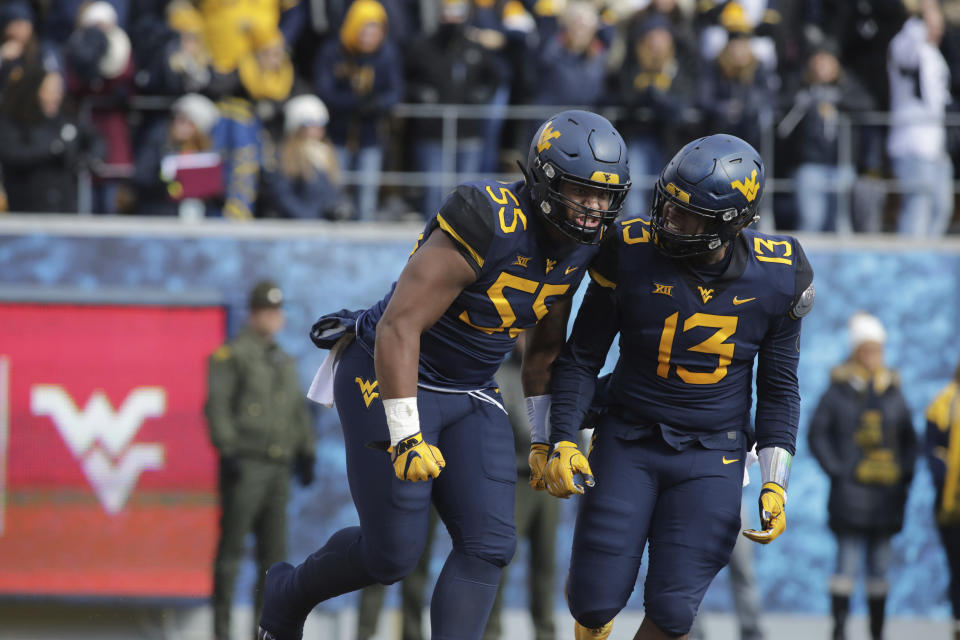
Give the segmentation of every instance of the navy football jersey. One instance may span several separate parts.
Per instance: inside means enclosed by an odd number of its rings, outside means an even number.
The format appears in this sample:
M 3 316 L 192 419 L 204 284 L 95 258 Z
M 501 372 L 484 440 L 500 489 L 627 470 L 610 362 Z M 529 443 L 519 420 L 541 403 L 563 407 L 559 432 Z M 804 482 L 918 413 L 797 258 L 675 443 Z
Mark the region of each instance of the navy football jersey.
M 708 269 L 695 271 L 688 261 L 667 259 L 650 241 L 649 220 L 636 218 L 617 223 L 615 237 L 608 238 L 590 271 L 592 279 L 569 340 L 553 371 L 552 441 L 568 437 L 579 427 L 593 396 L 594 382 L 616 333 L 620 333 L 620 358 L 603 394 L 608 407 L 634 425 L 660 425 L 691 434 L 704 442 L 724 431 L 752 434 L 751 421 L 753 366 L 756 358 L 758 399 L 756 419 L 758 446 L 781 446 L 793 453 L 800 407 L 797 376 L 801 318 L 812 305 L 812 270 L 797 239 L 746 230 L 732 242 L 726 265 L 711 278 Z
M 545 316 L 556 298 L 575 292 L 597 252 L 597 247 L 570 243 L 556 245 L 547 238 L 545 224 L 534 209 L 529 193 L 523 182 L 507 183 L 488 180 L 461 185 L 450 194 L 437 213 L 427 223 L 414 251 L 434 232 L 440 231 L 448 235 L 477 274 L 477 280 L 463 291 L 435 324 L 421 336 L 419 375 L 421 386 L 461 390 L 495 387 L 494 374 L 522 331 L 532 327 Z M 376 326 L 393 292 L 392 287 L 390 292 L 360 318 L 357 327 L 359 340 L 372 354 Z

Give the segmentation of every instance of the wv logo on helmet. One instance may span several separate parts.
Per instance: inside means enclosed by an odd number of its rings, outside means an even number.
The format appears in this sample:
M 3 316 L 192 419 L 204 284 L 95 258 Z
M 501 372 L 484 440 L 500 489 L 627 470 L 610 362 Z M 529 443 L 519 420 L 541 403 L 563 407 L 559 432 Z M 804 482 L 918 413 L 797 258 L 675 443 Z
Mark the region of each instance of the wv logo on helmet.
M 537 147 L 538 153 L 550 148 L 551 144 L 550 140 L 558 138 L 561 136 L 561 132 L 557 131 L 552 128 L 552 121 L 546 124 L 538 140 Z
M 757 170 L 753 169 L 752 174 L 743 181 L 737 180 L 731 182 L 731 186 L 742 193 L 748 202 L 752 202 L 756 197 L 759 189 L 759 184 L 756 179 L 757 175 Z

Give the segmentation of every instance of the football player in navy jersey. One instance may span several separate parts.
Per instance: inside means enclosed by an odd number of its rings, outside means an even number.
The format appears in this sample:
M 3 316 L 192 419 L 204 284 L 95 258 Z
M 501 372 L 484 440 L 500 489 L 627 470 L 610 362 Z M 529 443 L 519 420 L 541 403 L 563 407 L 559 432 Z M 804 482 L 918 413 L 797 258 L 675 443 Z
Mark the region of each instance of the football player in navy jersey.
M 579 506 L 566 592 L 578 640 L 609 637 L 614 616 L 625 606 L 636 582 L 645 544 L 649 541 L 649 564 L 645 586 L 645 617 L 635 639 L 686 638 L 708 585 L 729 559 L 738 534 L 742 482 L 747 452 L 756 441 L 761 468 L 760 529 L 743 531 L 747 538 L 766 545 L 784 532 L 787 482 L 796 438 L 800 401 L 797 376 L 801 319 L 813 304 L 812 270 L 796 238 L 770 235 L 746 229 L 756 218 L 765 180 L 763 161 L 749 143 L 722 133 L 693 141 L 679 151 L 660 174 L 650 218 L 636 217 L 617 222 L 591 269 L 591 281 L 569 339 L 552 370 L 551 450 L 544 476 L 549 492 L 561 498 L 585 491 L 575 481 L 577 473 L 595 474 L 595 486 L 586 492 Z M 595 395 L 596 377 L 618 332 L 621 356 L 604 389 L 605 411 L 597 423 L 588 460 L 572 444 Z M 757 394 L 755 429 L 751 426 L 752 385 L 755 361 Z
M 283 562 L 269 569 L 259 635 L 261 640 L 300 639 L 305 618 L 317 603 L 376 582 L 391 584 L 412 571 L 424 548 L 432 500 L 452 539 L 453 548 L 438 579 L 431 603 L 431 627 L 434 640 L 480 639 L 497 590 L 501 569 L 514 555 L 516 536 L 513 517 L 516 474 L 513 434 L 493 376 L 521 332 L 529 330 L 521 377 L 530 412 L 543 431 L 530 458 L 539 482 L 547 451 L 545 428 L 551 363 L 562 348 L 572 296 L 618 213 L 630 185 L 626 147 L 619 133 L 603 116 L 583 111 L 565 111 L 544 122 L 532 141 L 522 180 L 511 184 L 488 180 L 458 186 L 427 224 L 397 282 L 382 300 L 363 312 L 340 312 L 321 318 L 310 335 L 317 345 L 332 350 L 312 388 L 324 389 L 323 371 L 332 371 L 333 395 L 343 427 L 348 481 L 361 525 L 340 530 L 296 568 Z

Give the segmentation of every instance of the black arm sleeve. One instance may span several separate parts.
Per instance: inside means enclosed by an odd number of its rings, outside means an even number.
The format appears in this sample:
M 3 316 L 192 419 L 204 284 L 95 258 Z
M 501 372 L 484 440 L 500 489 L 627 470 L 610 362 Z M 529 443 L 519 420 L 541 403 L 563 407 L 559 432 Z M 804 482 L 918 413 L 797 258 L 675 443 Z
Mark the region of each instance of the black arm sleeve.
M 612 341 L 619 331 L 614 290 L 595 281 L 590 283 L 576 318 L 572 332 L 561 353 L 552 366 L 551 385 L 552 400 L 550 422 L 550 440 L 552 444 L 561 441 L 575 441 L 575 435 L 590 408 L 596 390 L 597 376 L 604 364 Z

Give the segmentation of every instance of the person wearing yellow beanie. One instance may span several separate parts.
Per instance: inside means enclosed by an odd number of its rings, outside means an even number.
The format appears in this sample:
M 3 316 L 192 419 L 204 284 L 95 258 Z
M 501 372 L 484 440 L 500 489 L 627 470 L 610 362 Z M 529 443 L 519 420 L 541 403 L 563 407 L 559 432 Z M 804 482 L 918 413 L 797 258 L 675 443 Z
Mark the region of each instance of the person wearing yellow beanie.
M 329 138 L 337 150 L 342 170 L 359 172 L 359 185 L 357 189 L 355 208 L 361 221 L 375 218 L 379 187 L 379 176 L 382 166 L 384 141 L 381 130 L 389 110 L 404 97 L 404 82 L 401 56 L 388 36 L 388 17 L 383 5 L 376 0 L 355 0 L 347 10 L 338 38 L 328 39 L 320 49 L 315 66 L 315 91 L 330 110 Z

